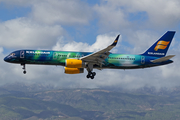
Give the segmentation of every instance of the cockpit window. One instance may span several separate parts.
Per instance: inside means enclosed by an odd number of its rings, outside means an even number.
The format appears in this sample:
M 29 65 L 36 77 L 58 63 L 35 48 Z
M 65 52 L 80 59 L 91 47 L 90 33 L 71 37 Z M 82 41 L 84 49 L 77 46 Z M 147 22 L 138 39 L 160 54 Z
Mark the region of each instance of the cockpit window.
M 16 53 L 11 53 L 10 56 L 14 56 L 15 54 Z

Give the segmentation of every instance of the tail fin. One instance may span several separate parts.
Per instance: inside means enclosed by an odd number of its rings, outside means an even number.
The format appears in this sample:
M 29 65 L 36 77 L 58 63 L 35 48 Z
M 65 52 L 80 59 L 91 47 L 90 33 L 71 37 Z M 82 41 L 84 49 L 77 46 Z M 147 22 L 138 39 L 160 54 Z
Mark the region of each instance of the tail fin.
M 175 33 L 175 31 L 168 31 L 156 42 L 144 53 L 142 55 L 150 56 L 159 57 L 163 57 L 165 56 L 170 45 Z

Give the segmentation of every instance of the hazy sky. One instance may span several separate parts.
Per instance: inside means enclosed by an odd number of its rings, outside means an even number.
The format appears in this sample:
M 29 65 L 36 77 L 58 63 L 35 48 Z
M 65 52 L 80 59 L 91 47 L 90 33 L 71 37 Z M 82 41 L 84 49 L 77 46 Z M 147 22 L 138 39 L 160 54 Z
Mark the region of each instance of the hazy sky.
M 127 88 L 137 88 L 145 86 L 154 86 L 158 88 L 163 87 L 171 87 L 180 85 L 180 60 L 180 39 L 179 31 L 180 32 L 180 0 L 0 0 L 0 79 L 0 84 L 16 82 L 35 83 L 52 84 L 56 86 L 71 87 L 89 87 L 87 88 L 106 86 L 113 86 Z M 175 63 L 166 66 L 133 70 L 95 70 L 97 74 L 94 80 L 88 79 L 86 77 L 87 72 L 76 75 L 70 75 L 64 74 L 64 67 L 58 66 L 26 65 L 27 73 L 25 76 L 22 72 L 22 68 L 20 65 L 5 63 L 2 59 L 11 52 L 15 50 L 24 49 L 40 49 L 76 51 L 91 51 L 93 52 L 104 48 L 111 44 L 117 35 L 121 34 L 120 40 L 115 48 L 111 52 L 117 53 L 140 54 L 146 50 L 159 38 L 167 31 L 171 30 L 176 31 L 176 33 L 167 55 L 176 55 L 173 59 Z

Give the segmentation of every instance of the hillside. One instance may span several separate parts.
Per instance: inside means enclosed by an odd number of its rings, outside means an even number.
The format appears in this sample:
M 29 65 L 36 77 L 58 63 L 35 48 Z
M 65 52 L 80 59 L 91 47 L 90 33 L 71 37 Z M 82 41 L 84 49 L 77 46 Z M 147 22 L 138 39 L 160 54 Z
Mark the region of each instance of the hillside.
M 156 117 L 158 117 L 164 120 L 167 119 L 175 119 L 179 118 L 179 114 L 180 110 L 179 111 L 180 104 L 179 99 L 162 96 L 148 95 L 142 95 L 125 93 L 108 91 L 107 90 L 95 89 L 79 89 L 69 90 L 68 89 L 64 90 L 48 91 L 35 93 L 33 97 L 40 99 L 44 101 L 54 101 L 58 103 L 69 105 L 74 107 L 74 108 L 93 111 L 100 111 L 104 113 L 103 115 L 107 120 L 108 118 L 115 119 L 131 119 L 129 118 L 136 119 L 141 119 L 145 120 L 145 119 L 149 120 L 156 119 Z
M 53 117 L 57 118 L 55 116 L 67 117 L 76 116 L 80 116 L 80 112 L 74 108 L 68 105 L 64 105 L 53 102 L 49 102 L 45 101 L 37 100 L 29 98 L 25 98 L 9 97 L 4 97 L 0 98 L 0 106 L 1 104 L 0 111 L 0 118 L 1 120 L 4 119 L 24 119 L 32 117 L 36 118 L 40 118 L 44 119 Z
M 147 93 L 137 92 L 130 92 L 112 91 L 104 89 L 51 89 L 44 86 L 34 87 L 30 86 L 30 88 L 36 88 L 36 90 L 30 89 L 26 86 L 22 85 L 22 89 L 18 85 L 13 87 L 4 86 L 0 88 L 0 120 L 15 120 L 13 119 L 22 120 L 44 120 L 42 119 L 51 120 L 98 120 L 127 120 L 131 119 L 144 120 L 150 120 L 154 119 L 163 120 L 176 119 L 180 119 L 180 99 L 179 95 L 177 91 L 170 95 L 170 91 L 165 95 L 155 95 Z M 17 87 L 19 89 L 13 89 Z

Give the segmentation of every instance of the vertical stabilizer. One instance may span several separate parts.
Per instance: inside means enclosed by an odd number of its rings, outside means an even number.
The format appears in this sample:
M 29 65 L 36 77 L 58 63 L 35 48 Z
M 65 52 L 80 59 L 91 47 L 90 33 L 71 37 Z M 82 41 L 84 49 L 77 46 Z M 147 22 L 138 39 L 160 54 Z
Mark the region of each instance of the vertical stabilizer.
M 168 31 L 156 42 L 144 53 L 142 55 L 150 56 L 159 57 L 164 57 L 166 54 L 173 38 L 175 33 L 175 31 Z

